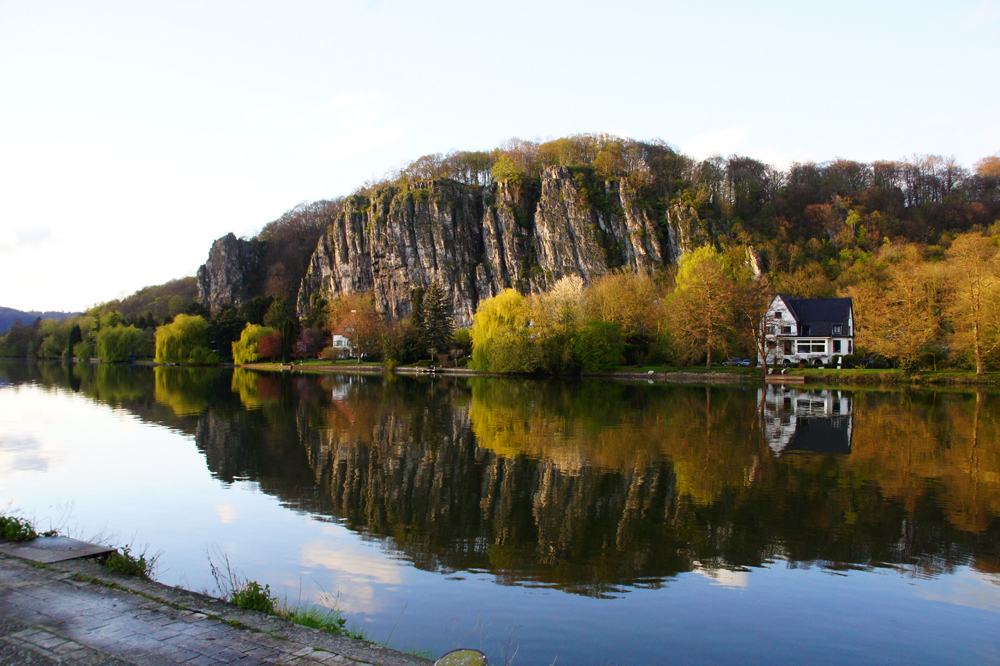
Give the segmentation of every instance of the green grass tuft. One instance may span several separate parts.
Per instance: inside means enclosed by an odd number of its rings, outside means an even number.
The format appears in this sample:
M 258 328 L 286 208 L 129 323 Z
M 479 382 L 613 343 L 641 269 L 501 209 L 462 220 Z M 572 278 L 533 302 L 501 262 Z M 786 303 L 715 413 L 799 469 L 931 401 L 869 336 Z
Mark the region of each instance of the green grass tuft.
M 156 556 L 149 556 L 144 552 L 137 556 L 132 554 L 130 546 L 124 546 L 117 550 L 104 562 L 104 566 L 110 570 L 128 575 L 136 576 L 149 579 L 155 566 Z
M 339 612 L 320 606 L 309 606 L 302 605 L 289 608 L 280 609 L 277 614 L 297 624 L 339 634 L 343 634 L 346 621 Z
M 268 584 L 262 587 L 257 581 L 245 581 L 244 584 L 233 590 L 230 596 L 230 601 L 236 605 L 249 610 L 253 610 L 276 615 L 276 608 L 277 598 L 272 594 Z

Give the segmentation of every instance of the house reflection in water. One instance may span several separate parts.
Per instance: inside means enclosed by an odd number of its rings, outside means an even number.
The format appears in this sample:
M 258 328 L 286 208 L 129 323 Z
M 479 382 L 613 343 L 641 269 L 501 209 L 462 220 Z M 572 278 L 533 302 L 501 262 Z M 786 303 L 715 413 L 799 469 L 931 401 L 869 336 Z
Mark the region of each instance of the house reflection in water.
M 846 455 L 851 454 L 852 434 L 852 417 L 853 397 L 848 393 L 836 390 L 808 390 L 778 385 L 767 385 L 758 397 L 763 400 L 763 414 L 764 434 L 770 448 L 778 455 L 789 453 L 812 453 Z

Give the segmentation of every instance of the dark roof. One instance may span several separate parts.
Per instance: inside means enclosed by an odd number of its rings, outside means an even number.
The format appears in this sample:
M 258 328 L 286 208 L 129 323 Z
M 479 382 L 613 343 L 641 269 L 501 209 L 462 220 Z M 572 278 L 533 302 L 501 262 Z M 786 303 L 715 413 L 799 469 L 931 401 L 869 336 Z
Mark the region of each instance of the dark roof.
M 814 453 L 832 455 L 849 455 L 851 451 L 851 432 L 849 428 L 850 416 L 818 417 L 800 417 L 797 420 L 796 428 L 792 437 L 783 453 Z
M 847 325 L 852 308 L 852 298 L 830 298 L 796 299 L 783 294 L 779 294 L 791 310 L 800 325 L 810 325 L 809 335 L 824 337 L 829 337 L 832 332 L 832 324 L 838 324 Z

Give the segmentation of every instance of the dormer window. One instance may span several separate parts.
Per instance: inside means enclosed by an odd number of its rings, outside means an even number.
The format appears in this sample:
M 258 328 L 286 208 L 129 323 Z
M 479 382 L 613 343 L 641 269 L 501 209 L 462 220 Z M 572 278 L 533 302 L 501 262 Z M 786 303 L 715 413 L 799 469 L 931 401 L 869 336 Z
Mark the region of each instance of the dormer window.
M 843 333 L 843 325 L 841 324 L 834 324 L 832 327 L 832 333 L 835 335 L 842 335 Z

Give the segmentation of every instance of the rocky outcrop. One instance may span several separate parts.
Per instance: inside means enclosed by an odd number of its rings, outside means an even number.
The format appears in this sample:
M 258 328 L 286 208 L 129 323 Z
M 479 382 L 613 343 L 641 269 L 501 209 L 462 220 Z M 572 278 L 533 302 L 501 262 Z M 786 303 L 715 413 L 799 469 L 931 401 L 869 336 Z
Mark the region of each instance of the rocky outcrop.
M 690 252 L 699 247 L 710 243 L 710 231 L 705 222 L 700 219 L 696 209 L 678 202 L 668 209 L 667 216 L 667 225 L 668 243 L 670 250 L 670 259 L 675 263 L 682 254 Z
M 198 300 L 209 308 L 213 313 L 226 306 L 238 307 L 260 293 L 263 280 L 261 265 L 263 253 L 263 244 L 257 240 L 243 241 L 231 233 L 214 242 L 210 251 L 208 261 L 200 267 L 197 273 L 198 289 Z
M 297 297 L 299 314 L 305 316 L 316 295 L 327 299 L 371 289 L 381 310 L 394 319 L 410 315 L 412 289 L 438 282 L 449 293 L 457 326 L 469 326 L 479 301 L 512 286 L 525 294 L 546 289 L 564 276 L 580 276 L 587 282 L 617 267 L 650 272 L 664 264 L 664 238 L 652 213 L 626 185 L 598 179 L 591 170 L 549 166 L 537 181 L 519 182 L 505 181 L 484 189 L 444 179 L 383 188 L 370 197 L 351 197 L 318 243 Z

